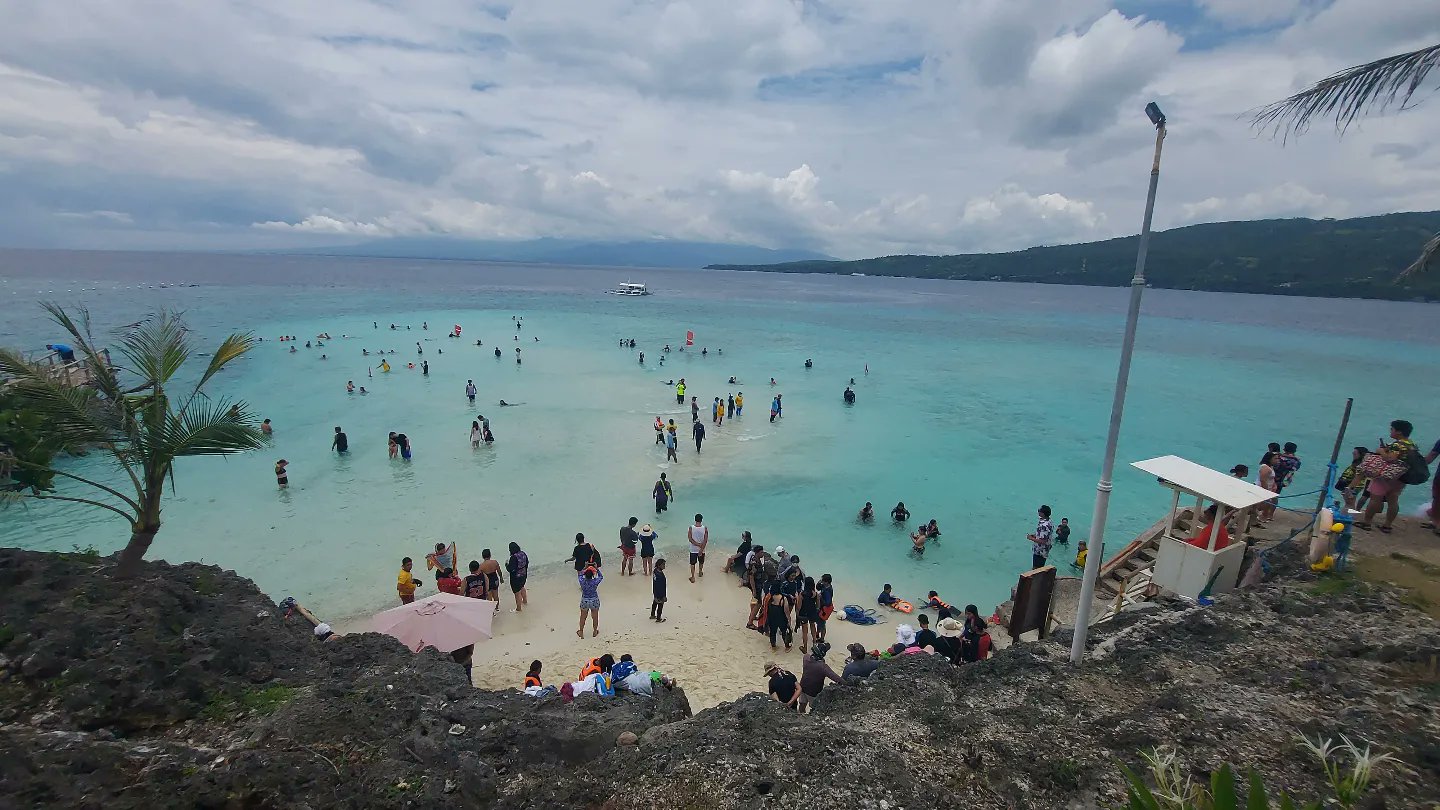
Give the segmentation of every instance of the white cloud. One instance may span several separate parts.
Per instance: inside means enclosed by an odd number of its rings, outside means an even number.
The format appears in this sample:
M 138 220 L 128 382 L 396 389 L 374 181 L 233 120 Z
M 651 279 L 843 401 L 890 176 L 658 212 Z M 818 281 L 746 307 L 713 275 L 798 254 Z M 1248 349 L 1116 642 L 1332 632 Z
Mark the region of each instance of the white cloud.
M 1344 206 L 1310 190 L 1299 184 L 1288 182 L 1274 188 L 1251 192 L 1237 198 L 1210 197 L 1195 203 L 1183 204 L 1179 220 L 1187 222 L 1203 222 L 1268 218 L 1342 216 Z
M 815 247 L 840 255 L 1006 249 L 1134 232 L 1150 163 L 1150 130 L 1139 109 L 1156 98 L 1171 116 L 1156 227 L 1214 218 L 1440 208 L 1440 150 L 1426 149 L 1440 120 L 1437 104 L 1369 121 L 1339 141 L 1324 126 L 1284 147 L 1253 134 L 1239 115 L 1350 64 L 1440 39 L 1433 0 L 1389 0 L 1377 15 L 1372 0 L 1208 0 L 1169 20 L 1188 0 L 1147 3 L 1150 16 L 1119 12 L 1103 0 L 785 0 L 527 0 L 504 11 L 452 1 L 401 6 L 364 2 L 333 8 L 269 0 L 154 3 L 143 14 L 113 0 L 21 1 L 9 6 L 0 51 L 0 243 L 94 244 L 107 233 L 129 246 L 227 246 L 443 233 L 479 238 L 682 238 Z M 1211 21 L 1203 44 L 1182 47 L 1198 11 L 1246 33 L 1228 40 Z

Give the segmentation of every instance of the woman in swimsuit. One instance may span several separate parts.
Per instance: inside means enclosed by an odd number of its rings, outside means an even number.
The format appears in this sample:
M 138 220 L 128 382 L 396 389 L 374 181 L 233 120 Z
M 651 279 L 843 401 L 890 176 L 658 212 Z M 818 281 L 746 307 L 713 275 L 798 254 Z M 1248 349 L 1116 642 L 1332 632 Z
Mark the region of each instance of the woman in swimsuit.
M 804 579 L 800 594 L 797 615 L 797 623 L 801 638 L 800 650 L 802 654 L 808 651 L 810 640 L 815 637 L 818 641 L 818 631 L 816 625 L 819 620 L 819 597 L 815 581 L 811 576 Z

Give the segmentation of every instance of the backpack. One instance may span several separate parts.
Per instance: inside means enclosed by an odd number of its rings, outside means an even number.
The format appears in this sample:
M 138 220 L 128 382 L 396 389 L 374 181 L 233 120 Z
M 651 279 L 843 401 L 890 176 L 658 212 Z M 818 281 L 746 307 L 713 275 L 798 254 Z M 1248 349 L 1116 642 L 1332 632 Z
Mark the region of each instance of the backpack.
M 1404 461 L 1408 467 L 1398 480 L 1407 485 L 1422 484 L 1429 480 L 1430 470 L 1423 456 L 1415 449 L 1410 449 Z
M 763 581 L 768 582 L 778 578 L 778 563 L 774 558 L 767 555 L 764 559 L 761 565 L 761 573 Z

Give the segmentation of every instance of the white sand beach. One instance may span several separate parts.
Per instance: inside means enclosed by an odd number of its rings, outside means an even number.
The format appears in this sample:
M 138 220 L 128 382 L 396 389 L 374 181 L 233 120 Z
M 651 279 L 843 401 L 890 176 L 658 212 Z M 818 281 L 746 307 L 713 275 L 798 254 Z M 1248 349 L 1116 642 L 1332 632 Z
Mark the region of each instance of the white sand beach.
M 487 689 L 520 688 L 530 662 L 536 658 L 544 662 L 543 679 L 547 684 L 576 679 L 585 660 L 604 654 L 631 654 L 641 667 L 657 670 L 676 678 L 696 711 L 764 689 L 763 665 L 771 659 L 798 673 L 801 658 L 798 634 L 791 652 L 770 649 L 768 637 L 744 628 L 749 602 L 749 592 L 739 587 L 737 577 L 720 572 L 727 552 L 708 564 L 706 574 L 691 585 L 684 556 L 671 557 L 681 562 L 668 567 L 668 601 L 664 611 L 666 622 L 658 624 L 648 619 L 652 599 L 651 580 L 641 574 L 638 559 L 635 576 L 620 576 L 618 555 L 607 555 L 605 580 L 600 589 L 601 605 L 600 635 L 592 638 L 588 621 L 583 638 L 577 638 L 579 591 L 576 581 L 563 570 L 532 575 L 527 586 L 531 603 L 521 614 L 512 613 L 513 602 L 506 584 L 493 638 L 476 645 L 473 676 L 475 686 Z M 884 622 L 866 627 L 831 619 L 827 638 L 833 647 L 827 659 L 838 671 L 844 663 L 847 644 L 858 641 L 873 650 L 895 643 L 895 627 L 904 621 L 914 625 L 916 615 L 883 610 L 878 615 Z M 836 581 L 836 603 L 874 607 L 875 594 L 858 592 L 859 584 Z M 364 619 L 345 623 L 344 631 L 366 630 Z M 422 578 L 421 597 L 435 592 L 433 581 Z

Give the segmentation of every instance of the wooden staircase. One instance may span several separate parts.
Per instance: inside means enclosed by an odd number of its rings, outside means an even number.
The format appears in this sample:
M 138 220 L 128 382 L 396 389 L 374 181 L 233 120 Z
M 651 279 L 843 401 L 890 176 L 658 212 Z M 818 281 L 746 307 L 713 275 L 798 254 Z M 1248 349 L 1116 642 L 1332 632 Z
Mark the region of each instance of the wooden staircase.
M 1160 540 L 1170 522 L 1168 517 L 1162 519 L 1140 534 L 1137 538 L 1103 564 L 1097 579 L 1098 595 L 1119 596 L 1124 593 L 1128 600 L 1142 578 L 1146 590 L 1149 585 L 1149 575 L 1152 570 L 1160 547 Z M 1187 507 L 1176 510 L 1174 529 L 1176 535 L 1183 536 L 1190 531 L 1193 518 L 1193 509 Z

